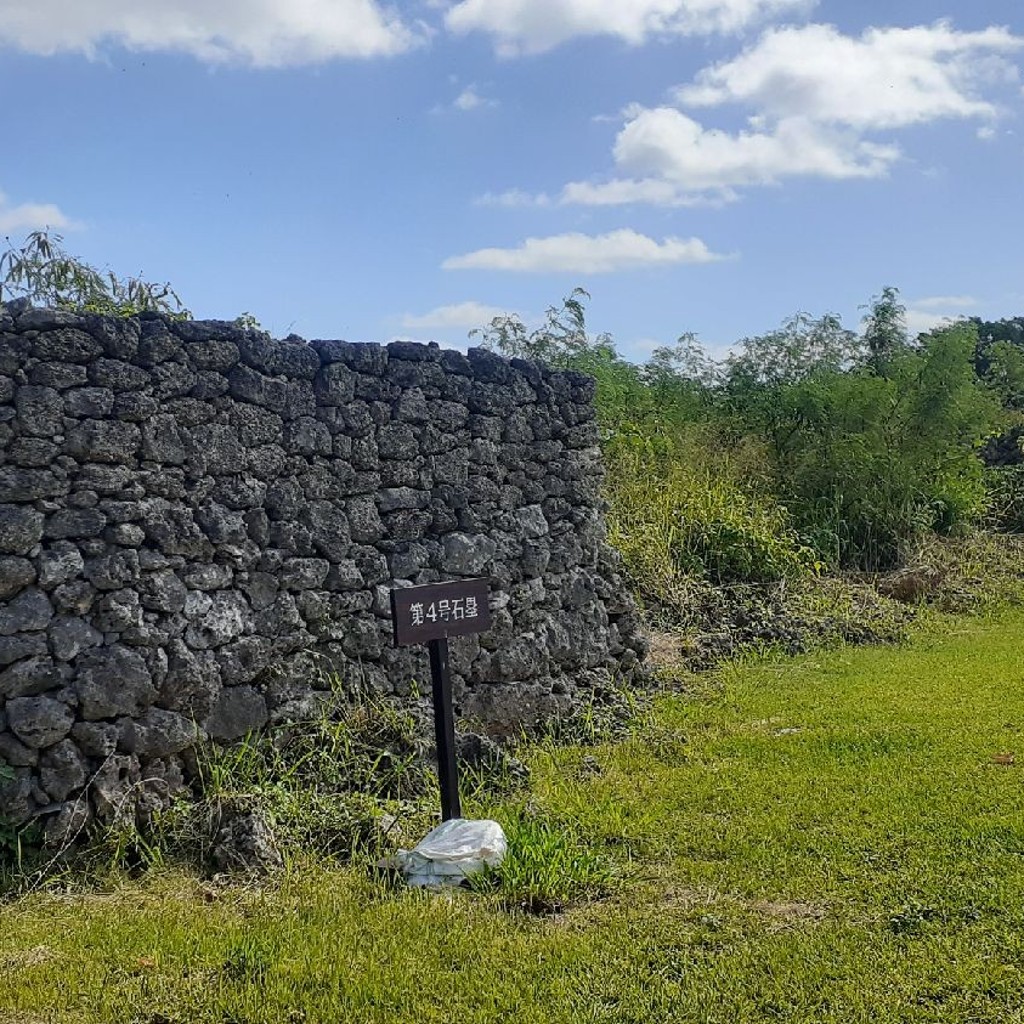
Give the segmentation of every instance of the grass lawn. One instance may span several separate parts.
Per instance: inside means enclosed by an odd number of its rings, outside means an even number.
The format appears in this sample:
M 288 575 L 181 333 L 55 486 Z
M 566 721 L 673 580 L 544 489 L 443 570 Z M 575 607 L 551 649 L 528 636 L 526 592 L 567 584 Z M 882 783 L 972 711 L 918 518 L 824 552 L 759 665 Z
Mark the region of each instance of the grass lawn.
M 660 698 L 651 719 L 623 743 L 532 752 L 530 804 L 611 862 L 610 894 L 545 917 L 503 910 L 494 895 L 392 891 L 357 869 L 307 867 L 261 887 L 219 886 L 167 869 L 84 894 L 34 893 L 0 906 L 0 1021 L 7 1022 L 425 1022 L 680 1022 L 827 1021 L 1024 1022 L 1024 614 L 995 620 L 948 620 L 907 648 L 861 649 L 727 668 L 692 693 Z M 511 821 L 523 811 L 519 802 L 468 809 Z

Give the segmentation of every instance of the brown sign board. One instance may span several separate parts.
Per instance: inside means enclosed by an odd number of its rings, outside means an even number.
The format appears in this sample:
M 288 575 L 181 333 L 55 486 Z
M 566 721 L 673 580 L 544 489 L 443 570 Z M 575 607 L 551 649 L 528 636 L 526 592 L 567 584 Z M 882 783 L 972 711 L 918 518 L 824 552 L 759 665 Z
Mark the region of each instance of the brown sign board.
M 491 625 L 491 614 L 488 601 L 489 583 L 487 579 L 467 579 L 442 583 L 392 589 L 390 594 L 395 642 L 397 646 L 420 644 L 435 640 L 472 634 L 486 631 Z

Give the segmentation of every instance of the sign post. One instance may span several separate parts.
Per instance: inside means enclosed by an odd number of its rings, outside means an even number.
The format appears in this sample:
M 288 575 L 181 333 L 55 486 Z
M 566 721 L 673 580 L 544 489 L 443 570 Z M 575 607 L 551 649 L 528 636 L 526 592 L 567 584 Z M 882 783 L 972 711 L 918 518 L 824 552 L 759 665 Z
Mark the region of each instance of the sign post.
M 426 643 L 429 651 L 438 769 L 441 793 L 442 821 L 461 817 L 455 747 L 448 637 L 481 633 L 491 626 L 491 618 L 488 600 L 488 580 L 470 579 L 451 582 L 394 589 L 390 592 L 395 645 L 404 646 Z

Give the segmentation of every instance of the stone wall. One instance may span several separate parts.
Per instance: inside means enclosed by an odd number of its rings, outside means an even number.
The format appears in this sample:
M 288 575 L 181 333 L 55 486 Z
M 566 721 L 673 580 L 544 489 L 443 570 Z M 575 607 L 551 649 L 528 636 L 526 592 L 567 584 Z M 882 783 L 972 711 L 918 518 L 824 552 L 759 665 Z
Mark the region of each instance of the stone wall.
M 332 679 L 414 702 L 413 681 L 429 679 L 425 651 L 392 647 L 388 587 L 467 576 L 490 576 L 495 625 L 487 634 L 451 642 L 459 727 L 497 737 L 571 710 L 583 695 L 635 674 L 642 649 L 633 608 L 604 539 L 592 380 L 476 349 L 466 355 L 429 345 L 280 340 L 224 322 L 175 322 L 159 315 L 120 319 L 35 309 L 17 301 L 0 308 L 0 767 L 0 815 L 17 823 L 41 816 L 58 836 L 87 818 L 158 805 L 187 781 L 190 750 L 201 735 L 228 742 L 273 721 L 305 713 Z

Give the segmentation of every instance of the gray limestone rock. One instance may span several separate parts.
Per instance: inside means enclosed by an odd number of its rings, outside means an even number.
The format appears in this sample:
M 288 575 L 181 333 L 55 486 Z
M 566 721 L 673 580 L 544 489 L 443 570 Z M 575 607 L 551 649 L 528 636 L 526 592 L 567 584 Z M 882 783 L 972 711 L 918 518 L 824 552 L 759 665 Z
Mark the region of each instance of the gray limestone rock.
M 60 445 L 54 441 L 38 437 L 20 437 L 8 446 L 8 457 L 12 463 L 20 467 L 37 468 L 47 467 L 55 461 L 60 451 Z
M 270 607 L 275 601 L 279 588 L 277 577 L 272 573 L 256 571 L 249 574 L 247 579 L 240 584 L 241 588 L 248 598 L 253 609 L 259 611 Z
M 112 755 L 107 757 L 93 777 L 90 789 L 98 819 L 107 822 L 128 821 L 135 822 L 138 792 L 141 775 L 138 759 L 133 755 Z
M 144 423 L 160 413 L 160 402 L 151 394 L 144 394 L 139 391 L 125 391 L 114 396 L 114 408 L 113 415 L 120 420 L 125 420 L 130 423 Z
M 541 505 L 532 505 L 520 508 L 516 514 L 519 529 L 524 537 L 536 539 L 546 536 L 549 531 L 549 526 Z
M 85 419 L 69 431 L 64 451 L 78 460 L 89 462 L 132 464 L 141 446 L 141 433 L 138 426 L 133 423 L 95 419 Z
M 357 590 L 363 588 L 366 582 L 359 567 L 354 559 L 343 559 L 332 565 L 324 583 L 325 588 L 331 591 L 342 591 Z
M 31 561 L 24 558 L 8 556 L 0 556 L 0 600 L 6 600 L 34 582 L 36 578 L 36 571 Z
M 84 385 L 87 381 L 87 368 L 82 365 L 55 361 L 37 363 L 28 371 L 28 379 L 31 384 L 62 390 L 79 385 Z
M 53 689 L 60 684 L 60 676 L 52 659 L 44 655 L 39 655 L 15 662 L 0 672 L 0 697 L 16 697 L 37 695 Z
M 0 778 L 0 814 L 13 825 L 23 824 L 31 817 L 37 806 L 33 795 L 39 790 L 34 780 L 34 774 L 30 768 L 15 768 L 12 778 Z
M 48 850 L 55 850 L 62 854 L 73 844 L 86 836 L 88 827 L 93 819 L 88 801 L 80 797 L 73 801 L 63 804 L 57 812 L 48 816 L 45 820 L 43 835 L 43 845 Z
M 182 572 L 182 581 L 187 588 L 207 592 L 223 589 L 231 585 L 234 575 L 233 571 L 230 566 L 213 563 L 195 563 L 187 566 Z
M 114 645 L 85 652 L 78 661 L 78 675 L 76 688 L 82 717 L 85 721 L 92 721 L 137 715 L 152 704 L 158 695 L 151 674 L 142 656 L 136 650 L 123 646 Z
M 424 509 L 430 503 L 430 496 L 426 492 L 408 487 L 384 488 L 377 495 L 378 506 L 382 514 L 398 510 Z
M 239 346 L 235 342 L 228 339 L 221 338 L 194 342 L 188 345 L 186 350 L 189 358 L 197 368 L 207 370 L 226 371 L 238 363 L 240 357 Z
M 0 637 L 0 666 L 6 666 L 22 659 L 38 655 L 44 655 L 48 653 L 46 634 L 39 632 L 33 632 L 7 637 Z
M 17 318 L 18 331 L 30 330 L 30 325 L 41 332 L 33 343 L 33 355 L 43 361 L 55 361 L 79 363 L 88 363 L 102 353 L 102 345 L 83 331 L 70 326 L 64 329 L 51 318 L 66 317 L 68 326 L 78 322 L 78 318 L 63 311 L 32 309 Z
M 134 391 L 142 389 L 150 384 L 150 375 L 145 369 L 120 360 L 100 357 L 89 365 L 89 380 L 94 385 L 108 388 L 115 392 Z
M 103 535 L 110 544 L 124 547 L 137 548 L 141 547 L 145 539 L 145 532 L 141 527 L 133 523 L 119 523 L 107 529 Z
M 95 597 L 95 591 L 86 581 L 80 580 L 58 586 L 52 593 L 52 597 L 55 608 L 59 611 L 74 615 L 86 615 L 93 605 Z
M 84 576 L 99 590 L 117 590 L 137 582 L 141 573 L 138 554 L 134 549 L 119 549 L 97 558 L 88 560 L 85 565 Z
M 244 872 L 267 873 L 279 870 L 285 865 L 269 822 L 254 809 L 237 809 L 225 815 L 211 849 L 211 861 L 217 870 L 223 872 Z
M 251 683 L 270 667 L 274 659 L 274 645 L 271 640 L 257 636 L 248 636 L 221 647 L 216 653 L 217 660 L 222 680 L 225 685 L 234 686 L 240 683 Z
M 72 660 L 85 650 L 100 646 L 103 642 L 103 634 L 82 618 L 64 616 L 54 619 L 49 629 L 50 644 L 53 655 L 58 661 L 66 662 Z
M 175 712 L 158 708 L 151 708 L 137 719 L 123 719 L 119 724 L 118 747 L 125 752 L 135 754 L 142 759 L 162 758 L 192 747 L 198 738 L 199 731 L 195 721 Z
M 182 639 L 174 639 L 168 646 L 168 656 L 166 673 L 160 688 L 158 706 L 177 711 L 196 721 L 202 721 L 209 715 L 220 693 L 221 687 L 220 670 L 213 651 L 192 651 Z
M 102 595 L 94 603 L 92 609 L 92 621 L 95 627 L 106 633 L 116 634 L 141 627 L 143 622 L 143 614 L 138 593 L 132 589 L 123 589 Z
M 244 543 L 249 537 L 245 520 L 240 512 L 231 510 L 217 503 L 211 503 L 200 508 L 196 515 L 198 524 L 211 542 L 216 545 Z
M 100 418 L 108 415 L 113 411 L 115 399 L 114 392 L 106 388 L 83 386 L 65 392 L 63 404 L 65 415 L 76 418 Z
M 44 518 L 42 514 L 29 507 L 9 504 L 0 504 L 0 553 L 19 555 L 29 554 L 42 538 Z
M 318 402 L 325 406 L 343 406 L 353 401 L 355 394 L 355 375 L 350 368 L 342 363 L 334 363 L 324 366 L 317 376 L 315 383 L 315 390 Z
M 30 631 L 46 629 L 53 615 L 53 608 L 47 595 L 37 588 L 33 587 L 23 591 L 16 597 L 0 607 L 0 636 L 10 636 Z
M 108 317 L 97 315 L 85 315 L 84 320 L 85 330 L 100 342 L 105 353 L 112 358 L 123 360 L 138 360 L 143 323 L 138 320 L 122 317 Z
M 7 732 L 0 732 L 0 761 L 5 762 L 8 766 L 19 767 L 31 767 L 37 765 L 39 760 L 39 754 L 37 750 L 22 743 L 12 734 Z
M 223 690 L 218 701 L 205 724 L 206 731 L 212 738 L 224 741 L 236 740 L 260 728 L 268 722 L 269 714 L 265 698 L 256 690 L 249 686 L 232 686 Z
M 24 468 L 12 465 L 0 467 L 0 500 L 7 502 L 24 502 L 64 497 L 68 492 L 69 488 L 65 471 L 61 467 L 50 468 Z
M 108 757 L 116 750 L 119 731 L 118 726 L 111 723 L 95 722 L 78 722 L 72 727 L 71 735 L 80 750 L 86 755 L 101 759 Z
M 414 458 L 420 451 L 419 440 L 413 427 L 409 423 L 395 422 L 382 427 L 378 433 L 378 448 L 381 457 L 386 459 L 407 460 Z
M 278 579 L 281 586 L 286 589 L 296 591 L 302 591 L 322 587 L 330 569 L 330 564 L 325 559 L 309 558 L 294 558 L 285 561 L 278 574 Z
M 287 404 L 287 385 L 283 382 L 265 376 L 247 366 L 240 365 L 232 368 L 228 375 L 230 394 L 237 399 L 265 408 L 274 413 L 280 414 L 284 412 Z
M 351 533 L 353 540 L 359 543 L 367 543 L 371 544 L 379 540 L 384 535 L 384 526 L 379 515 L 375 499 L 368 495 L 360 495 L 350 498 L 347 503 L 346 511 Z
M 284 446 L 287 453 L 307 456 L 328 455 L 332 453 L 332 440 L 330 432 L 324 424 L 309 416 L 305 416 L 288 423 L 284 431 Z
M 482 573 L 495 554 L 497 546 L 494 540 L 484 535 L 472 536 L 460 533 L 453 533 L 444 538 L 443 565 L 445 571 L 456 575 L 467 576 L 474 576 Z
M 189 626 L 186 632 L 186 642 L 195 649 L 204 650 L 219 647 L 243 634 L 252 625 L 253 613 L 243 595 L 235 591 L 224 591 L 216 594 L 207 607 L 196 618 L 194 624 Z M 186 616 L 189 611 L 186 604 Z
M 185 463 L 191 448 L 187 433 L 180 428 L 176 417 L 170 414 L 162 414 L 153 417 L 142 426 L 142 458 L 163 464 L 180 465 Z
M 59 392 L 50 387 L 27 385 L 17 389 L 15 397 L 15 406 L 20 430 L 24 433 L 44 438 L 50 438 L 63 432 L 64 405 Z
M 228 424 L 212 423 L 198 426 L 192 429 L 191 435 L 199 456 L 204 461 L 207 472 L 211 474 L 235 474 L 243 467 L 246 453 L 242 445 L 236 428 Z
M 67 736 L 74 722 L 74 713 L 67 704 L 47 696 L 25 696 L 7 699 L 6 712 L 11 730 L 20 741 L 29 747 L 39 749 L 51 746 Z
M 40 761 L 40 780 L 43 788 L 53 800 L 59 802 L 65 800 L 86 782 L 88 771 L 88 763 L 72 740 L 64 739 L 48 749 L 42 754 Z
M 47 517 L 42 534 L 49 539 L 81 538 L 99 536 L 107 523 L 107 515 L 99 508 L 82 508 L 58 511 Z
M 187 594 L 186 585 L 173 570 L 164 569 L 142 575 L 138 585 L 142 604 L 145 609 L 156 612 L 173 613 L 183 611 Z
M 299 510 L 302 520 L 309 530 L 311 541 L 317 551 L 335 563 L 347 558 L 352 539 L 348 518 L 344 510 L 334 502 L 323 500 L 310 502 L 306 510 Z

